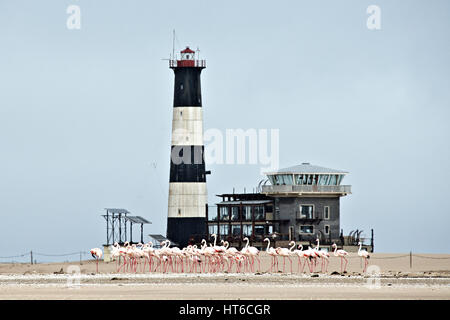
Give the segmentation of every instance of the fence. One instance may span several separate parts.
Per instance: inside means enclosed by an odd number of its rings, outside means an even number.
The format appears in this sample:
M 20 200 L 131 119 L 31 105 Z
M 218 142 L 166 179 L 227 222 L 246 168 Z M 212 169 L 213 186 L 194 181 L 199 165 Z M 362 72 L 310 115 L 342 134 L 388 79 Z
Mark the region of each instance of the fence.
M 90 252 L 84 251 L 74 252 L 70 253 L 56 254 L 51 254 L 35 252 L 31 251 L 26 253 L 16 255 L 6 256 L 0 256 L 0 263 L 28 263 L 32 264 L 39 263 L 44 263 L 43 259 L 35 259 L 41 257 L 50 257 L 54 258 L 61 257 L 72 257 L 77 256 L 78 260 L 81 262 L 86 256 L 91 257 Z M 18 261 L 14 259 L 20 258 Z

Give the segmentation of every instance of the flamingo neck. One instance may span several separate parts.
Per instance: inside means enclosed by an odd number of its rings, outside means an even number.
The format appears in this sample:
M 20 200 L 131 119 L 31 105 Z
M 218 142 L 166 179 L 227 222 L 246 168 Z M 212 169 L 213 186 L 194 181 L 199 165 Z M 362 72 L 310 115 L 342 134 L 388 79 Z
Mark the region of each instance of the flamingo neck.
M 269 249 L 270 245 L 270 241 L 268 238 L 268 245 L 267 243 L 266 253 Z
M 290 252 L 293 252 L 293 248 L 295 247 L 295 242 L 294 242 L 290 249 Z

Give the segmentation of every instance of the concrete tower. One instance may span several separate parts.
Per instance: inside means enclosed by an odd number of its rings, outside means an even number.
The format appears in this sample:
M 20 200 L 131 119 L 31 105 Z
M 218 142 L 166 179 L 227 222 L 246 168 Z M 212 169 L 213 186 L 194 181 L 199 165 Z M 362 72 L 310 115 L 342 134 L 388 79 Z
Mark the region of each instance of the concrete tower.
M 206 64 L 204 60 L 196 60 L 195 52 L 188 47 L 181 52 L 181 60 L 170 60 L 169 65 L 175 75 L 171 151 L 171 158 L 169 191 L 168 212 L 167 237 L 181 246 L 185 246 L 193 240 L 206 234 L 206 206 L 207 202 L 206 175 L 204 159 L 202 102 L 201 95 L 201 86 L 200 75 Z

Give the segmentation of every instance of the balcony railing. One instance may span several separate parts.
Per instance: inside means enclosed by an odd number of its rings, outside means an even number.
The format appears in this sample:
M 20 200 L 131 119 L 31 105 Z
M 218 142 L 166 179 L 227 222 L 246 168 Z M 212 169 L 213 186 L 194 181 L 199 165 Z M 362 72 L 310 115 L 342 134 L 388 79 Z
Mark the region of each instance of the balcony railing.
M 351 185 L 339 185 L 335 186 L 331 185 L 332 186 L 324 185 L 270 185 L 268 186 L 262 186 L 262 193 L 274 194 L 272 193 L 287 194 L 291 193 L 294 194 L 301 194 L 305 193 L 306 194 L 310 193 L 312 194 L 316 193 L 333 194 L 351 194 Z
M 206 68 L 206 60 L 169 60 L 169 66 L 170 68 L 183 67 L 193 67 Z

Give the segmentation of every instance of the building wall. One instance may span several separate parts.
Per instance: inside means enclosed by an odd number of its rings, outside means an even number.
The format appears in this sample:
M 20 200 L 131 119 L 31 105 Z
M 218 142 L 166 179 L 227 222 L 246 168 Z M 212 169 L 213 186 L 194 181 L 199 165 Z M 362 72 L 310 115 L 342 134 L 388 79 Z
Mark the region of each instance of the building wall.
M 299 227 L 302 225 L 312 225 L 314 229 L 312 234 L 317 235 L 320 229 L 326 238 L 330 236 L 325 234 L 325 225 L 330 225 L 331 239 L 334 240 L 339 239 L 340 231 L 340 197 L 279 197 L 276 201 L 276 206 L 278 206 L 279 212 L 279 219 L 283 220 L 286 219 L 290 221 L 287 223 L 282 223 L 280 226 L 280 232 L 285 234 L 289 233 L 289 226 L 294 226 L 294 238 L 298 241 L 299 231 Z M 305 220 L 301 221 L 296 219 L 300 212 L 300 205 L 314 205 L 314 217 L 318 217 L 322 219 L 310 221 Z M 324 207 L 329 205 L 330 211 L 330 220 L 324 220 Z

